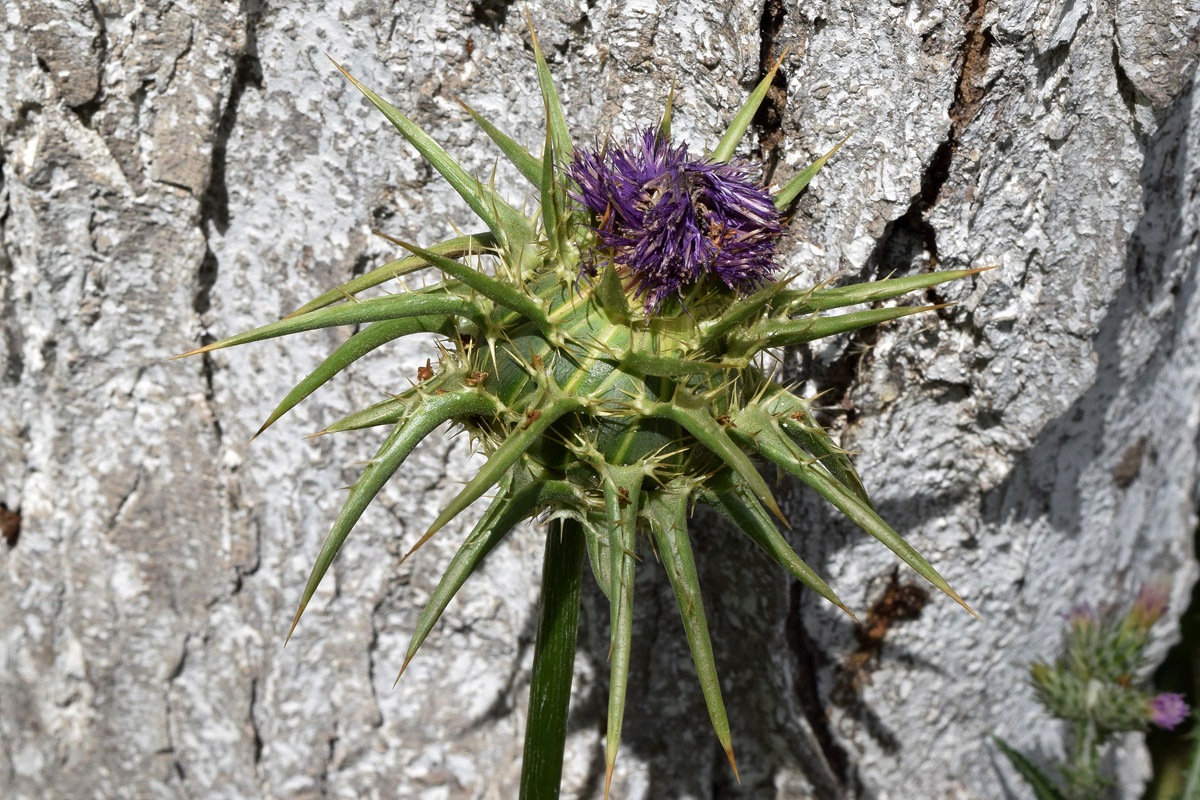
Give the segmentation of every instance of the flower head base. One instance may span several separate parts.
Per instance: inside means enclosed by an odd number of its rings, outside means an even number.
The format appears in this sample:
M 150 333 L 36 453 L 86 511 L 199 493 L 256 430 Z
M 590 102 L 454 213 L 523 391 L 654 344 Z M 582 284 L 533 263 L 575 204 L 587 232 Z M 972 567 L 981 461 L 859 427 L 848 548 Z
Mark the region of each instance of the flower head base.
M 598 151 L 577 150 L 567 172 L 580 187 L 574 197 L 597 216 L 596 233 L 601 252 L 632 280 L 647 312 L 654 312 L 667 297 L 682 296 L 685 289 L 706 277 L 716 277 L 728 288 L 744 294 L 761 287 L 775 272 L 776 247 L 782 231 L 779 212 L 767 192 L 750 178 L 750 167 L 740 163 L 713 163 L 689 157 L 687 144 L 673 145 L 657 131 L 648 131 L 628 145 L 611 145 Z M 583 267 L 594 276 L 599 258 L 592 256 Z
M 1186 719 L 1190 709 L 1181 694 L 1168 692 L 1158 694 L 1150 702 L 1150 720 L 1156 725 L 1167 730 L 1172 730 Z

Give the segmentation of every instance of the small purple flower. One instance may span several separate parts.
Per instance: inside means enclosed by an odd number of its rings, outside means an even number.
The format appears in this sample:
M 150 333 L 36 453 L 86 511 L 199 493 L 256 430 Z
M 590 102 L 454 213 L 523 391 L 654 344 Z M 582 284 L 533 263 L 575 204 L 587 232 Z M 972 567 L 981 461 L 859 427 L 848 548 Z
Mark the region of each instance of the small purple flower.
M 1167 730 L 1172 730 L 1186 719 L 1190 710 L 1181 693 L 1159 693 L 1150 702 L 1150 719 L 1156 725 Z
M 580 187 L 574 198 L 596 215 L 599 246 L 631 280 L 648 313 L 656 310 L 668 296 L 681 296 L 686 286 L 713 275 L 731 289 L 742 293 L 754 290 L 770 280 L 775 270 L 776 243 L 782 231 L 780 216 L 767 192 L 750 178 L 750 167 L 739 163 L 711 163 L 688 157 L 686 144 L 674 146 L 653 131 L 648 131 L 627 145 L 610 145 L 600 151 L 577 150 L 567 171 Z M 583 268 L 595 275 L 597 258 L 592 256 Z

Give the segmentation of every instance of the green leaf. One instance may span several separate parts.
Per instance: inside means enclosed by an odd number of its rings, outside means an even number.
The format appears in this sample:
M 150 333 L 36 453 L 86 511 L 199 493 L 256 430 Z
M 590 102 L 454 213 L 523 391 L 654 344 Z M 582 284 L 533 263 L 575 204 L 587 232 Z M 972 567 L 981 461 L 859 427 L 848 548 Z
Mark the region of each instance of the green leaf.
M 335 65 L 393 125 L 416 150 L 440 173 L 503 245 L 513 253 L 534 239 L 534 232 L 528 219 L 518 210 L 503 200 L 490 188 L 472 177 L 439 145 L 418 126 L 394 107 L 360 82 L 334 60 Z
M 525 476 L 509 479 L 509 485 L 499 493 L 447 567 L 418 620 L 401 668 L 398 681 L 450 602 L 465 582 L 493 549 L 518 523 L 551 504 L 577 500 L 574 487 L 562 481 L 545 481 L 533 479 L 523 470 L 513 470 Z
M 1064 796 L 1050 779 L 1035 766 L 1030 760 L 999 737 L 993 734 L 992 739 L 1006 756 L 1017 771 L 1026 781 L 1032 789 L 1036 800 L 1066 800 Z
M 573 151 L 573 146 L 560 102 L 549 69 L 542 52 L 531 21 L 529 27 L 532 41 L 540 90 L 547 113 L 547 132 L 553 142 L 554 150 L 563 157 L 569 157 Z
M 792 442 L 775 426 L 769 425 L 757 428 L 742 416 L 742 423 L 731 429 L 738 440 L 745 446 L 756 450 L 765 458 L 801 480 L 828 500 L 853 522 L 884 544 L 915 571 L 973 615 L 979 617 L 959 596 L 930 564 L 880 517 L 872 508 L 861 500 L 836 479 L 818 462 L 807 461 Z
M 740 300 L 714 320 L 701 323 L 702 334 L 701 347 L 708 350 L 719 351 L 722 339 L 732 331 L 742 328 L 756 316 L 772 304 L 773 300 L 782 293 L 788 281 L 778 281 L 769 284 L 747 297 Z
M 944 308 L 951 304 L 913 307 L 907 306 L 871 309 L 832 316 L 820 317 L 814 316 L 796 320 L 765 320 L 746 330 L 730 334 L 730 351 L 737 352 L 748 349 L 756 352 L 765 348 L 790 346 L 808 342 L 863 328 L 904 317 Z
M 524 148 L 521 144 L 502 132 L 462 100 L 456 98 L 459 103 L 508 158 L 521 174 L 525 178 L 536 187 L 540 183 L 542 168 L 538 160 Z
M 787 291 L 781 297 L 781 303 L 791 316 L 865 303 L 870 303 L 894 298 L 902 295 L 987 271 L 996 267 L 984 267 L 964 270 L 948 270 L 832 288 L 821 288 L 804 291 Z
M 560 418 L 581 408 L 579 401 L 572 398 L 560 397 L 542 408 L 536 416 L 528 419 L 524 427 L 510 435 L 459 493 L 443 510 L 420 539 L 403 558 L 408 558 L 446 524 L 470 505 L 498 482 L 504 473 Z
M 687 513 L 688 497 L 686 493 L 670 494 L 658 491 L 647 500 L 647 512 L 657 551 L 672 586 L 683 623 L 711 722 L 736 777 L 738 772 L 734 756 L 729 723 L 721 691 L 701 594 L 701 589 L 688 534 Z
M 785 185 L 776 196 L 774 200 L 777 210 L 783 213 L 806 187 L 825 164 L 842 146 L 852 134 L 848 134 L 842 139 L 833 148 L 791 179 Z
M 499 401 L 493 396 L 478 388 L 463 388 L 458 381 L 459 375 L 447 376 L 438 375 L 431 380 L 412 387 L 398 395 L 345 416 L 312 436 L 317 436 L 398 423 L 406 417 L 411 411 L 441 390 L 466 393 L 475 392 L 480 398 L 479 414 L 489 416 L 499 414 L 501 409 Z
M 748 457 L 734 442 L 721 426 L 691 394 L 680 388 L 673 402 L 655 404 L 646 410 L 646 415 L 671 420 L 683 427 L 703 445 L 725 462 L 736 474 L 744 480 L 759 500 L 787 526 L 786 521 L 769 488 Z
M 523 316 L 535 324 L 543 334 L 549 337 L 552 332 L 550 324 L 542 307 L 530 297 L 512 285 L 458 262 L 390 236 L 385 236 L 392 242 L 427 260 L 431 265 L 449 275 L 490 300 Z
M 289 411 L 355 361 L 386 343 L 407 335 L 422 332 L 452 335 L 454 330 L 447 316 L 430 316 L 377 321 L 354 335 L 331 353 L 317 368 L 291 390 L 262 425 L 254 437 L 261 435 L 265 430 Z
M 771 382 L 767 391 L 757 404 L 768 414 L 777 419 L 784 432 L 795 442 L 818 459 L 845 486 L 869 506 L 873 504 L 852 462 L 846 452 L 837 445 L 812 415 L 808 402 L 794 395 L 783 387 Z
M 731 473 L 727 472 L 710 482 L 710 489 L 705 489 L 701 499 L 732 521 L 758 546 L 789 573 L 819 595 L 857 620 L 855 616 L 821 577 L 799 557 L 776 527 L 758 500 L 734 479 Z
M 436 293 L 420 291 L 358 301 L 312 311 L 302 315 L 289 317 L 253 330 L 224 339 L 175 357 L 181 358 L 225 348 L 323 328 L 399 319 L 454 315 L 465 317 L 481 325 L 486 322 L 484 312 L 471 301 L 440 292 Z
M 643 468 L 638 465 L 625 467 L 605 466 L 602 470 L 604 477 L 605 520 L 610 540 L 609 552 L 612 587 L 610 594 L 610 680 L 606 738 L 606 767 L 604 797 L 608 796 L 620 741 L 628 683 L 632 637 L 638 515 Z
M 618 326 L 628 327 L 631 317 L 631 311 L 626 293 L 619 277 L 613 264 L 609 262 L 603 269 L 599 277 L 595 282 L 595 296 L 601 307 L 606 313 L 610 322 Z
M 543 227 L 551 255 L 558 256 L 567 246 L 565 228 L 563 222 L 565 214 L 565 198 L 556 170 L 556 162 L 558 151 L 551 124 L 551 111 L 548 103 L 545 110 L 547 119 L 547 129 L 544 146 L 541 174 L 539 184 Z
M 359 293 L 392 279 L 432 267 L 424 258 L 410 255 L 387 263 L 322 294 L 289 314 L 286 318 L 296 317 L 350 298 Z M 482 254 L 494 248 L 497 240 L 489 233 L 479 233 L 448 240 L 426 249 L 443 256 L 456 259 L 461 257 Z
M 435 395 L 414 409 L 413 414 L 397 425 L 353 486 L 314 564 L 288 635 L 289 640 L 304 611 L 347 536 L 384 484 L 399 468 L 418 443 L 439 425 L 458 416 L 478 413 L 487 410 L 478 392 L 464 392 L 457 394 Z
M 675 88 L 673 82 L 669 91 L 662 116 L 657 131 L 657 137 L 665 141 L 669 141 L 671 134 L 671 126 L 675 93 Z
M 735 116 L 716 147 L 708 157 L 709 162 L 728 162 L 733 156 L 752 120 L 767 95 L 782 60 L 780 58 L 759 83 L 750 95 L 745 103 Z

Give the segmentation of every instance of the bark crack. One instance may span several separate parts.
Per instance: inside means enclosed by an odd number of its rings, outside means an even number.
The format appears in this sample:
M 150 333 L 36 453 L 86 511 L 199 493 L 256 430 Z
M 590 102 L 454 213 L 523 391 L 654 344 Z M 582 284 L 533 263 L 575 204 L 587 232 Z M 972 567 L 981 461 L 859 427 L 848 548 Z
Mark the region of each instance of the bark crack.
M 207 329 L 204 318 L 211 308 L 211 294 L 219 275 L 219 261 L 212 247 L 211 233 L 224 234 L 228 229 L 230 218 L 229 199 L 226 173 L 229 141 L 236 124 L 240 100 L 248 87 L 263 88 L 263 77 L 258 54 L 257 31 L 265 6 L 255 0 L 243 0 L 242 9 L 245 19 L 245 43 L 237 58 L 227 100 L 215 132 L 209 180 L 200 204 L 200 228 L 205 238 L 205 253 L 198 271 L 196 290 L 193 296 L 193 309 L 200 318 L 203 331 L 200 344 L 208 344 L 216 339 Z M 205 398 L 212 413 L 213 427 L 218 444 L 222 441 L 223 433 L 215 408 L 214 363 L 209 353 L 201 355 L 205 387 Z
M 950 125 L 945 137 L 934 152 L 923 172 L 919 192 L 905 212 L 886 226 L 872 256 L 876 273 L 904 275 L 938 268 L 939 256 L 936 232 L 928 219 L 948 179 L 963 132 L 978 113 L 986 92 L 981 79 L 986 74 L 993 35 L 983 28 L 987 0 L 971 0 L 966 19 L 962 59 L 952 102 L 948 111 Z M 846 347 L 838 358 L 827 366 L 816 364 L 806 353 L 804 367 L 814 378 L 827 406 L 846 408 L 847 423 L 852 424 L 857 418 L 857 411 L 848 405 L 847 397 L 864 365 L 864 358 L 878 339 L 877 328 L 868 328 L 850 336 Z M 931 303 L 941 302 L 934 290 L 927 292 Z
M 788 80 L 781 64 L 764 100 L 751 122 L 758 134 L 759 155 L 764 168 L 763 182 L 769 185 L 778 162 L 780 145 L 784 139 L 783 121 L 787 100 Z M 760 59 L 758 81 L 766 77 L 776 60 L 781 57 L 777 43 L 786 15 L 783 0 L 765 0 L 760 21 Z

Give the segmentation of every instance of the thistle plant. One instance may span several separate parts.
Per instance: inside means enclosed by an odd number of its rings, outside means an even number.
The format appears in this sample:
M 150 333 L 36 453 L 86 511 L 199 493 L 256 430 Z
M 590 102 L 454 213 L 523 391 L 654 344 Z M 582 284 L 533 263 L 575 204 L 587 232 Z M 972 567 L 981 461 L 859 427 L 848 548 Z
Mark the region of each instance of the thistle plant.
M 997 737 L 996 742 L 1040 800 L 1088 800 L 1102 796 L 1112 781 L 1100 771 L 1100 751 L 1117 733 L 1146 730 L 1150 724 L 1171 731 L 1189 717 L 1189 707 L 1180 693 L 1153 693 L 1139 685 L 1147 667 L 1145 654 L 1153 624 L 1166 612 L 1167 598 L 1164 588 L 1146 584 L 1126 615 L 1098 614 L 1088 603 L 1077 607 L 1070 612 L 1063 650 L 1053 664 L 1041 661 L 1031 664 L 1030 677 L 1039 701 L 1053 717 L 1067 722 L 1073 738 L 1070 762 L 1061 766 L 1061 787 L 1012 746 Z
M 521 796 L 557 797 L 574 652 L 583 554 L 611 607 L 610 688 L 606 751 L 606 795 L 619 746 L 632 647 L 634 579 L 641 539 L 648 539 L 673 588 L 712 726 L 737 771 L 687 525 L 696 503 L 716 508 L 793 577 L 850 614 L 828 584 L 799 558 L 779 529 L 787 521 L 755 462 L 765 462 L 800 479 L 949 597 L 963 602 L 936 570 L 878 515 L 848 455 L 818 423 L 809 402 L 770 376 L 761 354 L 937 308 L 879 303 L 979 271 L 943 271 L 840 287 L 793 288 L 794 276 L 779 279 L 778 250 L 787 216 L 796 198 L 834 152 L 825 155 L 772 194 L 734 153 L 771 84 L 775 69 L 756 87 L 711 153 L 699 158 L 671 140 L 671 101 L 657 126 L 628 141 L 577 149 L 535 36 L 533 50 L 547 130 L 539 157 L 465 105 L 466 111 L 534 189 L 537 211 L 527 215 L 467 172 L 408 117 L 337 67 L 449 183 L 481 221 L 483 230 L 424 247 L 387 236 L 407 254 L 319 296 L 281 320 L 193 351 L 198 353 L 339 325 L 364 325 L 289 393 L 262 426 L 262 431 L 359 358 L 400 337 L 423 332 L 442 336 L 436 362 L 421 370 L 417 384 L 327 426 L 323 434 L 380 426 L 390 431 L 354 485 L 313 566 L 292 629 L 363 511 L 418 444 L 443 423 L 467 432 L 487 460 L 410 549 L 405 559 L 488 492 L 490 504 L 455 554 L 416 625 L 401 675 L 463 583 L 520 521 L 541 516 L 549 521 Z M 435 270 L 442 280 L 422 288 L 364 298 L 367 291 L 420 270 Z M 871 307 L 832 315 L 827 312 L 864 304 Z

